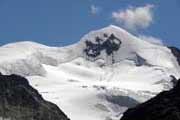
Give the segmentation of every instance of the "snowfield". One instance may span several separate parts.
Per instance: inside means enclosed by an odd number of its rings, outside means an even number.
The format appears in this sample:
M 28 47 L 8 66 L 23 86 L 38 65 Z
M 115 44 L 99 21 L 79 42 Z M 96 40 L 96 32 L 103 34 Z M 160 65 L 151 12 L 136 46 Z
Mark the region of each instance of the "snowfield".
M 0 71 L 4 74 L 19 74 L 28 78 L 30 84 L 40 92 L 45 99 L 58 105 L 71 120 L 119 120 L 123 113 L 127 108 L 132 107 L 139 103 L 144 102 L 163 90 L 171 89 L 172 85 L 170 75 L 175 75 L 178 79 L 180 76 L 180 69 L 176 59 L 168 48 L 162 45 L 155 44 L 141 39 L 116 26 L 111 26 L 91 32 L 86 35 L 76 44 L 64 47 L 50 47 L 36 43 L 30 42 L 21 42 L 9 44 L 0 47 L 0 54 L 1 58 L 0 63 Z M 96 39 L 97 37 L 101 38 L 104 43 L 106 38 L 112 34 L 121 41 L 120 48 L 111 55 L 107 55 L 107 48 L 99 49 L 101 50 L 97 57 L 93 57 L 87 56 L 84 51 L 87 46 L 85 44 L 87 40 L 96 45 Z M 94 49 L 97 50 L 97 45 L 89 52 L 92 54 Z

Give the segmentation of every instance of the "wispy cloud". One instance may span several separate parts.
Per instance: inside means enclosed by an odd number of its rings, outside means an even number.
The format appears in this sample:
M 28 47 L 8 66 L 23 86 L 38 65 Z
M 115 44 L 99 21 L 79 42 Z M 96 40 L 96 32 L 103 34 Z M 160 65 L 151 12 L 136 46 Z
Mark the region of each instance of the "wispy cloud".
M 99 13 L 101 9 L 100 7 L 93 5 L 91 5 L 90 11 L 92 15 L 95 15 Z
M 118 24 L 122 25 L 128 29 L 135 31 L 138 29 L 144 29 L 150 26 L 150 25 L 153 21 L 153 9 L 154 5 L 147 4 L 147 5 L 139 7 L 131 7 L 133 6 L 126 8 L 128 9 L 122 10 L 120 10 L 112 12 L 112 17 Z

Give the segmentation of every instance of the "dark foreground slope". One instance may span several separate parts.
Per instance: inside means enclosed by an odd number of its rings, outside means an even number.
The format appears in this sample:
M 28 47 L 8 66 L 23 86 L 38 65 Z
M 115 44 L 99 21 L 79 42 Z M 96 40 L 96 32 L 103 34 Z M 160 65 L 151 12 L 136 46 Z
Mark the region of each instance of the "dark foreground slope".
M 0 74 L 0 120 L 2 117 L 2 120 L 7 120 L 4 118 L 8 118 L 8 120 L 68 120 L 68 119 L 64 113 L 55 105 L 49 102 L 45 101 L 37 91 L 31 87 L 26 79 L 22 77 L 15 75 L 4 75 Z
M 135 107 L 135 108 L 128 109 L 124 114 L 124 116 L 120 119 L 123 120 L 180 120 L 180 81 L 178 81 L 177 85 L 172 89 L 171 90 L 162 92 L 155 97 L 148 101 Z

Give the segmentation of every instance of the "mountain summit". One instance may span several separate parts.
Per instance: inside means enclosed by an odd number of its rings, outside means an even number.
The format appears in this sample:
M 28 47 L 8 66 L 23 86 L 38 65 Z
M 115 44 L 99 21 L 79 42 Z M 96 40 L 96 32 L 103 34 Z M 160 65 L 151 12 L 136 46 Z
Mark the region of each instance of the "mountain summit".
M 171 51 L 166 47 L 164 46 L 160 46 L 147 41 L 145 41 L 135 36 L 134 36 L 121 28 L 116 26 L 110 25 L 110 26 L 103 28 L 99 30 L 93 31 L 84 36 L 81 40 L 81 42 L 83 42 L 85 49 L 87 57 L 99 59 L 97 58 L 103 58 L 107 63 L 118 62 L 125 60 L 131 60 L 135 62 L 137 64 L 143 64 L 141 60 L 139 61 L 140 58 L 144 59 L 144 62 L 151 65 L 174 67 L 173 55 L 171 55 Z
M 32 86 L 38 90 L 42 94 L 44 98 L 58 105 L 71 120 L 79 120 L 83 119 L 90 120 L 96 120 L 119 119 L 125 110 L 149 99 L 164 90 L 172 88 L 173 84 L 170 76 L 172 75 L 179 79 L 180 75 L 180 68 L 174 52 L 166 46 L 154 44 L 151 42 L 143 40 L 129 33 L 123 29 L 116 26 L 110 25 L 110 26 L 97 30 L 92 31 L 85 35 L 75 44 L 63 47 L 51 47 L 31 42 L 21 42 L 8 44 L 0 47 L 0 71 L 4 74 L 18 74 L 27 78 Z

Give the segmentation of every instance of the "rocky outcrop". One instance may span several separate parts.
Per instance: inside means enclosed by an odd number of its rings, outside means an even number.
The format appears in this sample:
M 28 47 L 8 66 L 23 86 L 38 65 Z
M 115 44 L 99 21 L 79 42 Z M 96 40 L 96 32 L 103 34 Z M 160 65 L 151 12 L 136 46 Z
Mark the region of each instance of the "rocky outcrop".
M 9 120 L 69 120 L 67 117 L 56 105 L 49 102 L 45 101 L 39 93 L 35 89 L 31 87 L 26 79 L 20 76 L 16 75 L 4 75 L 0 74 L 0 118 L 2 118 L 2 120 L 8 119 Z
M 155 97 L 144 103 L 136 106 L 135 108 L 131 108 L 126 111 L 121 119 L 122 120 L 180 120 L 180 81 L 178 81 L 177 85 L 172 89 L 171 90 L 162 92 Z
M 108 56 L 112 55 L 113 58 L 113 53 L 114 51 L 118 51 L 122 42 L 120 42 L 122 41 L 118 38 L 113 34 L 112 33 L 109 37 L 108 35 L 104 33 L 104 38 L 101 38 L 97 36 L 95 39 L 95 43 L 91 42 L 91 40 L 87 40 L 85 41 L 86 47 L 84 50 L 85 54 L 89 57 L 93 57 L 94 58 L 100 55 L 103 50 L 105 50 L 105 51 Z
M 180 49 L 179 49 L 175 47 L 169 47 L 169 48 L 175 57 L 176 57 L 177 61 L 179 64 L 180 66 Z

